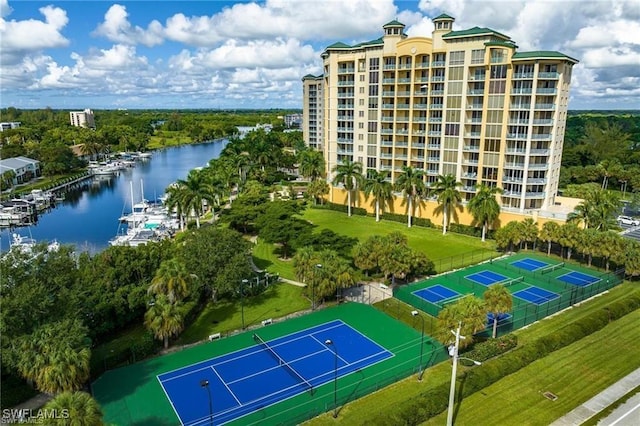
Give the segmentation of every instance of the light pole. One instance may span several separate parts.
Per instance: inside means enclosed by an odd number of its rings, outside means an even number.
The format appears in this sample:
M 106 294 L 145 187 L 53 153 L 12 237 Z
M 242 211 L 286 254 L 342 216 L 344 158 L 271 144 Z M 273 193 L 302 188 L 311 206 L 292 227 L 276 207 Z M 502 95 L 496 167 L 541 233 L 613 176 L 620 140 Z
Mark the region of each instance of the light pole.
M 331 345 L 333 347 L 334 357 L 334 408 L 333 417 L 336 418 L 338 414 L 337 409 L 337 377 L 338 359 L 338 355 L 337 348 L 335 344 L 332 340 L 328 339 L 324 342 L 327 346 Z
M 419 317 L 422 321 L 422 330 L 421 334 L 420 351 L 419 371 L 418 380 L 420 381 L 422 380 L 423 370 L 422 366 L 424 342 L 424 330 L 425 326 L 424 317 L 420 315 L 418 311 L 417 310 L 413 310 L 412 312 L 411 310 L 411 315 L 415 317 Z
M 202 388 L 206 388 L 208 394 L 209 404 L 209 409 L 210 417 L 209 415 L 210 421 L 210 425 L 213 426 L 213 408 L 211 392 L 209 386 L 209 381 L 205 379 L 204 379 L 200 381 L 200 384 Z
M 242 330 L 246 329 L 245 328 L 244 313 L 244 285 L 248 284 L 248 279 L 243 279 L 241 282 L 240 295 L 241 293 L 241 310 L 242 326 Z
M 312 311 L 315 310 L 315 287 L 317 282 L 316 275 L 315 273 L 314 275 L 312 285 L 312 297 L 311 295 L 312 301 Z M 323 265 L 319 263 L 314 266 L 319 270 L 321 270 L 322 266 Z
M 465 339 L 465 336 L 460 336 L 461 326 L 461 322 L 459 322 L 456 331 L 450 330 L 455 336 L 455 344 L 449 348 L 449 353 L 452 357 L 452 374 L 450 391 L 448 408 L 447 419 L 447 426 L 453 426 L 453 411 L 455 396 L 455 385 L 458 359 L 464 359 L 468 360 L 472 362 L 476 365 L 481 365 L 481 362 L 458 356 L 459 343 L 460 339 Z

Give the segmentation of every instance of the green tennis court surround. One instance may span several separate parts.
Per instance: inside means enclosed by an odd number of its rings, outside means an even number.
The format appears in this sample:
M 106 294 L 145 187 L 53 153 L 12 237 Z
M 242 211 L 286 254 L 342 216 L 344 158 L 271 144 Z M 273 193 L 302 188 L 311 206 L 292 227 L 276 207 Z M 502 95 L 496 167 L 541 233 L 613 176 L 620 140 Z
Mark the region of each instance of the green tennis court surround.
M 376 344 L 393 354 L 393 356 L 344 375 L 339 375 L 337 401 L 340 406 L 417 372 L 420 357 L 421 333 L 367 305 L 347 303 L 338 306 L 243 333 L 227 338 L 206 343 L 187 349 L 107 372 L 92 385 L 93 394 L 104 410 L 106 423 L 121 425 L 138 424 L 175 425 L 180 423 L 158 378 L 165 373 L 255 346 L 254 333 L 258 333 L 261 339 L 267 342 L 333 321 L 340 320 Z M 302 392 L 290 398 L 269 406 L 258 407 L 252 412 L 225 425 L 297 424 L 333 408 L 333 383 L 329 381 L 320 385 L 312 392 Z M 446 350 L 436 343 L 424 345 L 424 368 L 448 358 Z M 195 396 L 205 391 L 199 386 L 194 387 Z M 216 401 L 213 394 L 214 411 Z

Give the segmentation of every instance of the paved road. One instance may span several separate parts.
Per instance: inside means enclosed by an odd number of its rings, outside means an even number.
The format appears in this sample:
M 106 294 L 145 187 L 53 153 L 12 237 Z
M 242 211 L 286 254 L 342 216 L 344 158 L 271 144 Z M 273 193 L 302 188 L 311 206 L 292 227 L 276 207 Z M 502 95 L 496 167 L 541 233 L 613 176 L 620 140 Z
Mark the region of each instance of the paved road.
M 612 412 L 609 416 L 598 423 L 599 426 L 636 426 L 640 424 L 640 393 L 638 393 Z

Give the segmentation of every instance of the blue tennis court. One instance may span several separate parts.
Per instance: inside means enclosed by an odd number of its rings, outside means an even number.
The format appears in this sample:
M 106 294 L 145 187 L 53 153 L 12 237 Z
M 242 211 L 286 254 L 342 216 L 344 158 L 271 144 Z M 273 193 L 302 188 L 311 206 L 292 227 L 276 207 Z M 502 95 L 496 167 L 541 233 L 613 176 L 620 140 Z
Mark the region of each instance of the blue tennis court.
M 435 304 L 442 301 L 460 296 L 460 293 L 457 292 L 441 285 L 435 285 L 430 287 L 418 290 L 413 292 L 413 294 L 431 303 Z
M 509 321 L 512 317 L 512 315 L 508 313 L 499 313 L 497 317 L 499 325 Z M 487 316 L 487 326 L 493 326 L 494 317 L 494 313 L 488 313 Z
M 546 290 L 535 286 L 532 286 L 525 289 L 513 293 L 513 296 L 517 297 L 533 304 L 540 305 L 547 302 L 555 299 L 559 297 L 559 295 L 555 293 Z
M 539 269 L 543 268 L 549 265 L 549 263 L 530 258 L 524 258 L 511 263 L 512 266 L 529 271 L 535 271 Z
M 600 281 L 600 279 L 591 275 L 583 273 L 576 271 L 572 271 L 568 273 L 557 277 L 558 280 L 571 284 L 583 287 L 588 286 L 596 282 Z
M 206 425 L 212 422 L 217 425 L 226 423 L 260 409 L 314 388 L 333 380 L 337 353 L 337 375 L 343 376 L 389 358 L 394 355 L 339 319 L 266 342 L 257 337 L 257 345 L 156 376 L 182 425 Z M 213 419 L 210 418 L 209 391 L 211 392 Z
M 465 278 L 476 283 L 480 284 L 484 286 L 488 286 L 495 283 L 507 280 L 509 278 L 503 275 L 487 270 L 479 272 L 466 276 Z

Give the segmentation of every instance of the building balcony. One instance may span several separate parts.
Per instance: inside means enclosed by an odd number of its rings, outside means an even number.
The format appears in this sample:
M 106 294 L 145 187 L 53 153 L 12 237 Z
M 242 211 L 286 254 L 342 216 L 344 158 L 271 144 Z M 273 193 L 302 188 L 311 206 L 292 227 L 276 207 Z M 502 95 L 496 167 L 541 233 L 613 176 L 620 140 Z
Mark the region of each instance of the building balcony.
M 473 74 L 468 76 L 468 80 L 473 81 L 484 81 L 486 77 L 486 74 L 482 73 L 480 74 Z
M 472 90 L 468 90 L 467 93 L 469 95 L 484 95 L 484 89 L 470 89 Z
M 403 141 L 399 141 L 395 143 L 395 146 L 398 147 L 408 147 L 408 142 Z
M 463 151 L 470 152 L 479 152 L 480 150 L 480 146 L 473 145 L 463 146 Z
M 526 149 L 524 148 L 506 148 L 505 152 L 508 154 L 517 154 L 522 155 L 526 154 Z
M 547 183 L 547 179 L 545 178 L 528 178 L 527 181 L 528 184 L 545 184 Z
M 353 138 L 337 138 L 337 142 L 340 143 L 346 143 L 353 144 Z
M 501 195 L 504 197 L 509 197 L 514 198 L 514 197 L 518 198 L 522 196 L 522 192 L 520 191 L 503 191 L 503 193 Z
M 382 140 L 381 142 L 381 146 L 390 147 L 392 147 L 394 145 L 392 140 Z
M 482 104 L 467 104 L 467 107 L 465 107 L 469 110 L 482 110 L 483 106 Z
M 395 78 L 383 78 L 382 81 L 383 84 L 395 84 Z
M 534 75 L 534 73 L 532 72 L 526 72 L 522 73 L 514 73 L 512 77 L 514 79 L 533 79 Z
M 413 122 L 419 123 L 423 123 L 427 122 L 427 118 L 425 117 L 414 117 L 413 120 Z
M 415 81 L 417 82 L 426 83 L 424 82 L 429 82 L 429 77 L 427 76 L 422 76 L 424 77 L 419 77 L 415 78 Z
M 398 91 L 397 94 L 398 97 L 409 97 L 411 94 L 411 92 L 409 91 Z
M 556 107 L 554 106 L 556 105 L 547 103 L 542 103 L 540 104 L 535 104 L 535 109 L 540 110 L 552 110 Z
M 412 69 L 412 64 L 410 63 L 405 63 L 403 64 L 398 64 L 397 69 L 403 69 L 407 70 L 408 69 Z
M 544 134 L 534 134 L 530 137 L 534 140 L 550 140 L 551 138 L 551 134 L 546 133 Z
M 527 119 L 509 119 L 508 123 L 511 124 L 520 124 L 527 125 L 529 124 L 529 120 Z
M 531 104 L 510 104 L 510 109 L 513 110 L 528 110 L 531 108 Z
M 422 110 L 426 110 L 428 105 L 423 103 L 416 103 L 418 104 L 414 104 L 414 109 Z
M 396 160 L 406 160 L 408 158 L 406 154 L 396 154 L 395 157 Z
M 530 163 L 529 165 L 529 169 L 534 170 L 547 170 L 548 168 L 548 164 L 544 163 Z
M 530 155 L 537 155 L 548 156 L 550 151 L 549 149 L 531 149 L 530 151 Z
M 337 73 L 340 74 L 345 74 L 354 73 L 355 71 L 355 67 L 339 67 Z
M 393 134 L 393 129 L 391 128 L 384 128 L 380 130 L 380 133 L 383 134 Z
M 426 132 L 423 130 L 417 129 L 412 131 L 412 134 L 416 136 L 424 136 Z
M 411 156 L 411 160 L 414 161 L 419 161 L 424 162 L 425 158 L 424 156 Z
M 437 144 L 429 143 L 427 146 L 428 149 L 432 149 L 439 150 L 441 148 L 441 144 Z
M 510 139 L 522 140 L 526 140 L 528 135 L 525 133 L 507 133 L 507 138 Z
M 534 119 L 533 121 L 533 125 L 553 125 L 553 119 Z
M 411 81 L 411 79 L 409 78 L 399 78 L 397 79 L 398 83 L 410 83 Z
M 506 162 L 504 165 L 505 168 L 516 169 L 524 169 L 525 164 L 523 163 L 525 162 L 519 163 L 521 162 Z
M 393 154 L 391 153 L 381 153 L 379 156 L 380 158 L 385 159 L 391 159 L 393 158 Z
M 473 179 L 477 178 L 477 173 L 463 173 L 462 176 L 464 178 L 468 178 Z
M 416 142 L 411 144 L 412 148 L 423 149 L 425 148 L 425 144 L 424 143 L 420 143 Z
M 354 152 L 353 149 L 338 149 L 336 150 L 337 154 L 353 155 Z
M 442 131 L 430 130 L 428 133 L 429 136 L 441 136 Z
M 339 127 L 337 128 L 338 132 L 353 132 L 354 130 L 354 128 L 352 127 Z
M 384 64 L 383 66 L 383 70 L 395 70 L 396 68 L 396 64 Z
M 559 73 L 557 72 L 539 72 L 538 74 L 538 78 L 541 79 L 558 79 L 559 77 Z
M 420 63 L 416 63 L 415 66 L 416 69 L 420 69 L 429 68 L 429 62 L 418 62 Z
M 429 117 L 428 120 L 429 123 L 441 123 L 442 121 L 442 117 Z
M 426 172 L 427 175 L 435 176 L 439 175 L 439 173 L 438 169 L 427 169 Z
M 395 97 L 395 91 L 383 91 L 382 94 L 383 97 Z
M 382 118 L 381 116 L 381 121 L 384 122 L 392 122 L 394 121 L 394 117 L 392 116 L 383 116 Z
M 532 88 L 514 88 L 511 90 L 511 94 L 531 94 L 532 92 Z
M 475 138 L 480 137 L 481 133 L 482 132 L 466 132 L 464 135 L 465 138 Z
M 505 183 L 521 183 L 523 182 L 523 178 L 521 177 L 515 177 L 503 176 L 503 177 L 502 181 Z
M 545 196 L 545 192 L 525 192 L 525 198 L 544 198 Z
M 444 78 L 446 77 L 437 75 L 438 76 L 431 76 L 431 81 L 434 82 L 442 82 L 446 79 Z
M 443 108 L 443 104 L 431 104 L 430 107 L 432 109 L 441 109 Z
M 465 123 L 482 123 L 482 118 L 477 117 L 473 117 L 471 118 L 467 118 L 465 121 Z
M 338 85 L 339 87 L 352 86 L 354 85 L 354 81 L 352 80 L 348 80 L 350 81 L 338 81 Z
M 462 192 L 470 192 L 475 193 L 476 191 L 476 187 L 474 186 L 462 186 L 461 189 Z
M 446 64 L 446 62 L 444 61 L 432 61 L 431 64 L 432 67 L 444 67 Z
M 479 160 L 477 159 L 463 159 L 462 162 L 463 165 L 475 165 L 479 163 Z
M 385 109 L 391 109 L 393 110 L 395 106 L 394 104 L 384 104 L 383 102 L 382 108 Z
M 428 156 L 427 159 L 428 162 L 434 162 L 436 163 L 440 161 L 440 157 L 438 156 Z
M 409 133 L 408 129 L 397 129 L 396 132 L 397 134 L 406 135 Z
M 350 93 L 338 93 L 337 98 L 339 99 L 352 98 L 354 97 L 354 93 L 352 92 L 348 92 Z
M 380 169 L 385 171 L 389 171 L 393 169 L 393 166 L 389 165 L 380 165 Z
M 406 110 L 410 109 L 410 105 L 408 104 L 397 104 L 397 109 Z
M 557 93 L 557 89 L 555 88 L 537 88 L 536 91 L 537 94 L 555 94 Z

